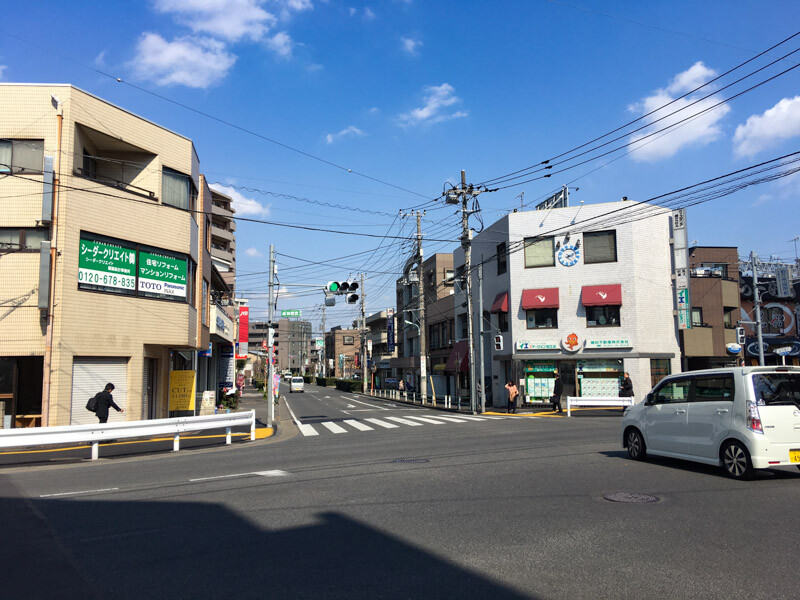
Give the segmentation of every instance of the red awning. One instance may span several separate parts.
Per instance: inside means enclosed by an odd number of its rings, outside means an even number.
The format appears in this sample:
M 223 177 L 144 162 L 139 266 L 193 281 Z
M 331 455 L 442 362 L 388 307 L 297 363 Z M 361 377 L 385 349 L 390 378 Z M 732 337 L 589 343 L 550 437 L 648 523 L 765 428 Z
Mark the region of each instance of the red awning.
M 581 294 L 581 301 L 584 306 L 597 306 L 618 305 L 622 304 L 621 284 L 609 284 L 607 285 L 583 286 Z
M 521 307 L 524 310 L 543 308 L 559 308 L 559 288 L 544 288 L 542 289 L 531 289 L 523 290 L 522 294 Z
M 508 292 L 502 292 L 497 295 L 494 301 L 490 310 L 491 313 L 508 312 Z
M 455 343 L 455 344 L 446 364 L 445 370 L 453 372 L 454 371 L 467 372 L 469 369 L 469 348 L 467 340 L 463 340 Z

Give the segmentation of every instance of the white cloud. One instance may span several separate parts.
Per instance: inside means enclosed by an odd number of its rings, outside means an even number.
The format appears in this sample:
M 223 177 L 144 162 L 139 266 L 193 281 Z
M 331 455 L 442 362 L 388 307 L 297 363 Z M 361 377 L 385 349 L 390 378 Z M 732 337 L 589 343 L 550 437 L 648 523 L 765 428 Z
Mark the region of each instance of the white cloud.
M 136 77 L 152 81 L 159 85 L 179 84 L 194 88 L 207 88 L 221 81 L 236 61 L 236 56 L 226 51 L 224 44 L 218 41 L 206 38 L 181 37 L 169 42 L 156 33 L 143 33 L 137 45 L 136 54 L 130 64 Z
M 400 121 L 402 125 L 409 126 L 425 123 L 435 123 L 451 119 L 465 117 L 469 114 L 465 111 L 458 111 L 448 114 L 444 109 L 455 104 L 460 103 L 461 99 L 454 95 L 454 87 L 447 83 L 436 86 L 428 86 L 423 89 L 425 93 L 423 106 L 412 110 L 399 116 Z
M 656 111 L 645 119 L 651 126 L 630 137 L 629 142 L 631 150 L 637 150 L 630 155 L 634 160 L 644 162 L 653 162 L 673 156 L 685 147 L 707 145 L 721 136 L 720 120 L 730 111 L 729 105 L 722 105 L 710 110 L 695 118 L 691 118 L 669 130 L 648 138 L 640 144 L 635 143 L 646 136 L 707 109 L 719 102 L 720 98 L 711 97 L 662 120 L 654 121 L 689 105 L 697 99 L 694 94 L 676 101 L 661 110 L 657 109 L 715 76 L 716 72 L 708 68 L 701 62 L 697 62 L 687 70 L 676 75 L 665 89 L 660 89 L 640 102 L 628 107 L 631 112 L 645 114 Z M 697 93 L 699 95 L 707 95 L 709 87 Z
M 175 14 L 178 22 L 189 27 L 196 33 L 205 33 L 231 41 L 237 41 L 245 37 L 255 40 L 261 39 L 277 21 L 277 17 L 262 8 L 262 0 L 155 0 L 155 9 L 161 12 Z
M 5 65 L 0 65 L 0 80 L 4 79 L 3 78 L 4 73 L 7 68 L 7 66 Z
M 356 15 L 357 11 L 357 9 L 353 7 L 351 7 L 347 10 L 349 10 L 349 14 L 351 17 Z
M 376 18 L 376 14 L 369 7 L 365 7 L 364 12 L 364 19 L 368 21 L 372 21 Z
M 346 128 L 342 130 L 337 133 L 331 134 L 326 134 L 326 142 L 331 145 L 333 142 L 346 137 L 358 137 L 366 135 L 362 130 L 352 125 L 351 125 Z
M 107 51 L 103 50 L 95 57 L 94 61 L 93 61 L 95 65 L 100 66 L 104 66 L 105 62 L 105 56 L 106 52 Z
M 255 247 L 250 247 L 245 250 L 245 255 L 249 257 L 255 258 L 262 257 L 265 255 Z
M 277 54 L 282 57 L 287 58 L 291 57 L 294 43 L 291 37 L 285 32 L 279 32 L 266 41 L 267 46 Z
M 738 157 L 750 157 L 789 138 L 800 136 L 800 95 L 793 98 L 785 98 L 781 100 L 774 106 L 760 115 L 751 115 L 744 124 L 737 126 L 733 139 L 734 145 L 734 154 Z
M 254 199 L 246 197 L 234 187 L 216 184 L 211 188 L 229 196 L 232 200 L 232 204 L 237 216 L 269 216 L 271 205 L 263 205 Z
M 401 39 L 401 46 L 404 51 L 408 54 L 414 56 L 418 55 L 418 48 L 422 46 L 423 42 L 416 39 L 403 36 Z
M 313 63 L 306 66 L 306 70 L 311 73 L 317 72 L 324 69 L 324 65 L 316 63 Z

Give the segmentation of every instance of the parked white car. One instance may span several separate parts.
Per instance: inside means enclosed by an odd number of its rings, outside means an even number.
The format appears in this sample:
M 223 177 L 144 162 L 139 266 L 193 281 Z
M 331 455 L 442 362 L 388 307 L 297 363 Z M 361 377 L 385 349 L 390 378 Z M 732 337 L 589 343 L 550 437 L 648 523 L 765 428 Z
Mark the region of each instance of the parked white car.
M 292 377 L 290 383 L 290 393 L 296 392 L 300 392 L 304 393 L 304 381 L 303 377 Z
M 800 367 L 745 367 L 702 370 L 667 376 L 650 392 L 642 403 L 634 405 L 623 417 L 621 427 L 623 445 L 632 459 L 641 460 L 648 454 L 689 460 L 722 467 L 729 476 L 739 479 L 749 478 L 755 469 L 794 465 L 800 469 Z

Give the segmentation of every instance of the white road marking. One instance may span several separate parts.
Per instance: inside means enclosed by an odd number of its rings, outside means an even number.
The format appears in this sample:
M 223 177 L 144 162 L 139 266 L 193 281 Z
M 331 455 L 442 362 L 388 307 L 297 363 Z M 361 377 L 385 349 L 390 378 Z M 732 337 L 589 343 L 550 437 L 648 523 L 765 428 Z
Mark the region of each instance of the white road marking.
M 322 422 L 321 425 L 325 427 L 333 433 L 336 434 L 342 433 L 346 433 L 347 430 L 333 422 Z
M 375 429 L 359 421 L 352 419 L 347 419 L 343 421 L 343 422 L 361 431 L 375 430 Z
M 272 477 L 279 476 L 285 476 L 289 474 L 281 470 L 267 470 L 269 471 L 254 472 L 240 473 L 206 477 L 191 479 L 188 481 L 193 482 L 208 481 L 222 479 L 241 477 L 256 476 Z
M 285 403 L 288 410 L 293 420 L 300 431 L 304 436 L 315 436 L 319 434 L 311 425 L 303 424 L 298 420 L 291 408 L 289 404 L 287 399 L 284 399 Z
M 435 420 L 431 418 L 422 417 L 414 416 L 408 416 L 407 418 L 421 421 L 426 423 L 439 425 L 441 424 L 445 424 L 444 422 Z
M 269 470 L 267 471 L 255 472 L 252 474 L 266 477 L 271 477 L 288 476 L 290 473 L 280 470 Z
M 421 426 L 422 424 L 423 423 L 418 423 L 410 420 L 399 417 L 393 417 L 389 416 L 391 417 L 387 417 L 386 416 L 387 420 L 391 420 L 399 423 L 411 426 Z
M 383 408 L 376 406 L 373 404 L 368 403 L 352 398 L 354 399 L 350 399 L 350 400 L 369 407 L 375 410 L 392 410 L 388 408 Z
M 332 397 L 328 396 L 324 396 L 324 399 L 329 399 Z
M 428 418 L 439 419 L 450 422 L 461 423 L 465 423 L 468 421 L 455 417 L 445 416 L 433 415 L 429 415 Z
M 55 497 L 61 497 L 66 496 L 86 494 L 95 493 L 99 493 L 118 490 L 119 488 L 116 487 L 112 488 L 106 488 L 102 489 L 88 490 L 69 492 L 56 493 L 52 494 L 44 494 L 39 496 L 40 498 Z
M 397 428 L 398 426 L 376 418 L 367 418 L 365 420 L 380 426 L 388 429 L 391 428 Z
M 349 405 L 345 408 L 351 409 L 352 408 L 356 408 L 356 406 L 352 404 L 347 404 Z

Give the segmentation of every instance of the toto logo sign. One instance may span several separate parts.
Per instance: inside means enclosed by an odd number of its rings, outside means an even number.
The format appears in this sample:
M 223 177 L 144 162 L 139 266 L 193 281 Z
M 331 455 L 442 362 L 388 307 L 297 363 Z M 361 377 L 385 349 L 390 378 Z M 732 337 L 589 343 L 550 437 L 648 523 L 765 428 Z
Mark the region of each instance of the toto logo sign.
M 152 281 L 140 280 L 140 287 L 144 289 L 160 291 L 164 288 L 160 282 Z

